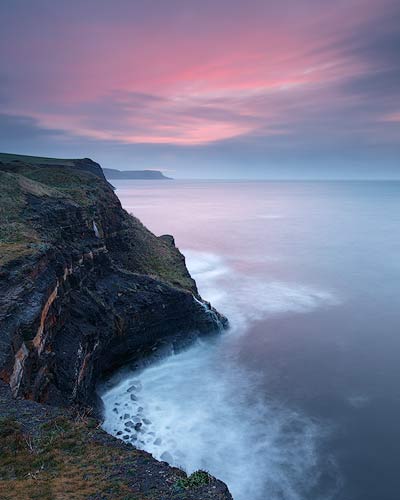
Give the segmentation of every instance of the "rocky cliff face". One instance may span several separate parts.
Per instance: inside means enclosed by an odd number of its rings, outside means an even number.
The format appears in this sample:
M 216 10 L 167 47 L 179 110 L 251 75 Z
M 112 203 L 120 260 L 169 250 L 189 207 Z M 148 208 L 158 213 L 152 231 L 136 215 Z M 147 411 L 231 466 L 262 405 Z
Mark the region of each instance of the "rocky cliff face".
M 131 359 L 139 359 L 163 343 L 185 342 L 194 336 L 220 330 L 227 325 L 227 320 L 201 298 L 171 235 L 156 237 L 135 218 L 124 211 L 98 165 L 90 160 L 59 160 L 0 155 L 0 380 L 0 446 L 3 451 L 0 461 L 0 496 L 6 498 L 71 498 L 82 499 L 149 498 L 232 500 L 225 485 L 203 471 L 187 478 L 184 472 L 157 461 L 149 455 L 106 434 L 80 413 L 85 408 L 96 405 L 95 384 L 100 376 Z
M 156 237 L 137 220 L 123 210 L 110 185 L 106 182 L 99 166 L 90 160 L 79 160 L 72 164 L 29 163 L 25 160 L 0 163 L 0 213 L 1 217 L 0 248 L 1 261 L 0 282 L 0 356 L 1 378 L 9 384 L 14 395 L 52 404 L 93 403 L 95 382 L 101 374 L 118 366 L 128 359 L 139 357 L 165 339 L 177 340 L 218 330 L 226 324 L 226 320 L 199 297 L 196 287 L 185 266 L 184 258 L 175 245 L 172 237 Z

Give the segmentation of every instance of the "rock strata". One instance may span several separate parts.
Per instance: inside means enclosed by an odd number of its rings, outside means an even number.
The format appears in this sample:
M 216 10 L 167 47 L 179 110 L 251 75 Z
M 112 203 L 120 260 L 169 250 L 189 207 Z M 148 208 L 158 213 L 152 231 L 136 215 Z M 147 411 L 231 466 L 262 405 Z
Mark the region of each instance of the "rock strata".
M 96 382 L 102 375 L 115 369 L 129 360 L 138 360 L 167 344 L 181 344 L 197 336 L 219 331 L 227 325 L 227 320 L 199 296 L 195 283 L 187 271 L 184 259 L 171 236 L 156 237 L 135 218 L 123 210 L 110 184 L 106 181 L 99 165 L 91 160 L 58 160 L 0 155 L 0 377 L 8 386 L 13 398 L 23 398 L 60 407 L 96 407 L 98 403 L 95 391 Z

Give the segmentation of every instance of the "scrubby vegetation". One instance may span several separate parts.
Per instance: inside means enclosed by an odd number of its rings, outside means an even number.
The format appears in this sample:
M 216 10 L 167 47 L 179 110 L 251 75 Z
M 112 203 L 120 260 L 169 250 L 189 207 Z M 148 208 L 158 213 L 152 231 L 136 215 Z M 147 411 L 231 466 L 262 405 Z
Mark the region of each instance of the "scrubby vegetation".
M 176 482 L 175 486 L 179 489 L 192 489 L 201 487 L 210 484 L 212 480 L 212 476 L 207 472 L 202 470 L 199 470 L 194 472 L 189 476 L 185 478 L 181 478 Z
M 44 210 L 46 204 L 54 203 L 75 204 L 82 208 L 83 222 L 91 228 L 94 220 L 100 229 L 111 221 L 118 224 L 119 238 L 123 241 L 123 245 L 114 245 L 113 252 L 122 260 L 129 270 L 162 279 L 178 287 L 194 290 L 194 283 L 187 272 L 183 272 L 182 258 L 178 251 L 165 241 L 156 237 L 142 225 L 139 220 L 122 210 L 111 186 L 101 175 L 96 175 L 93 171 L 96 167 L 101 174 L 101 168 L 96 164 L 90 163 L 87 172 L 80 162 L 85 160 L 65 160 L 4 154 L 0 154 L 0 265 L 6 264 L 12 260 L 31 256 L 43 250 L 45 246 L 55 244 L 55 238 L 60 238 L 60 234 L 49 234 L 49 230 L 38 222 L 37 213 L 39 209 L 38 199 Z M 127 253 L 127 245 L 131 249 Z M 75 167 L 73 162 L 79 162 Z
M 136 467 L 135 459 L 137 451 L 106 446 L 94 438 L 93 420 L 81 421 L 74 421 L 63 416 L 59 416 L 42 425 L 38 435 L 23 432 L 21 425 L 12 418 L 4 418 L 0 420 L 0 499 L 7 500 L 38 499 L 42 500 L 85 499 L 96 494 L 96 498 L 149 499 L 154 497 L 141 493 L 134 496 L 128 477 L 124 480 L 116 471 L 119 466 L 134 471 Z
M 34 246 L 39 240 L 38 235 L 23 216 L 23 211 L 26 205 L 26 200 L 24 192 L 41 192 L 41 190 L 35 190 L 35 183 L 24 180 L 19 176 L 0 171 L 0 242 L 0 264 L 3 264 L 16 257 L 31 254 L 34 250 Z

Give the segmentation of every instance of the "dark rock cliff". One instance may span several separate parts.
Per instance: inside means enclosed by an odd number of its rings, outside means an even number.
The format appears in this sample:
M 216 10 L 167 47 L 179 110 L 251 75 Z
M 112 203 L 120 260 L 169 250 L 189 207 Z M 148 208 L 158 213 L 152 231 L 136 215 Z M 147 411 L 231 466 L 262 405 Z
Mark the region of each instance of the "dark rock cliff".
M 172 238 L 157 238 L 136 219 L 123 210 L 117 197 L 102 176 L 100 167 L 95 171 L 95 163 L 87 160 L 89 168 L 85 171 L 83 159 L 77 169 L 67 166 L 32 165 L 20 162 L 0 165 L 1 182 L 5 198 L 17 201 L 12 208 L 4 205 L 3 224 L 9 226 L 0 242 L 3 247 L 1 272 L 0 301 L 1 342 L 0 347 L 1 378 L 9 383 L 14 395 L 49 403 L 90 402 L 94 392 L 94 385 L 100 373 L 114 368 L 164 339 L 214 331 L 221 327 L 226 320 L 199 298 L 196 286 L 185 266 L 184 258 L 175 246 Z
M 12 395 L 58 406 L 91 405 L 95 402 L 95 383 L 102 374 L 119 366 L 129 359 L 139 358 L 164 341 L 182 342 L 195 335 L 217 331 L 226 325 L 226 319 L 199 296 L 195 283 L 187 271 L 184 258 L 176 247 L 171 236 L 156 237 L 135 218 L 124 211 L 98 165 L 90 160 L 45 160 L 3 156 L 0 162 L 0 378 L 9 385 Z

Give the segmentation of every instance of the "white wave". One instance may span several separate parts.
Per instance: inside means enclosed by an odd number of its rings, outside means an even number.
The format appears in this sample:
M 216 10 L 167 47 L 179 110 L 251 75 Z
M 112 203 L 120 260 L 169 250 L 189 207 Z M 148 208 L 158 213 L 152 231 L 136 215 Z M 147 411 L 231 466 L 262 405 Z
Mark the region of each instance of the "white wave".
M 237 330 L 243 331 L 246 322 L 260 320 L 267 316 L 288 313 L 308 313 L 320 307 L 337 305 L 339 301 L 332 292 L 316 288 L 312 286 L 295 283 L 290 283 L 272 280 L 265 281 L 253 276 L 246 275 L 237 271 L 231 267 L 220 257 L 214 254 L 189 250 L 185 250 L 186 262 L 188 267 L 198 286 L 200 292 L 205 299 L 210 301 L 214 306 L 228 317 L 232 326 Z
M 229 340 L 236 338 L 231 332 L 244 333 L 249 321 L 261 319 L 265 316 L 286 313 L 307 313 L 319 307 L 336 303 L 334 294 L 307 286 L 274 281 L 263 282 L 237 271 L 218 255 L 193 251 L 185 251 L 188 266 L 203 296 L 228 316 L 233 328 L 213 342 L 207 341 L 200 342 L 186 351 L 168 357 L 136 373 L 124 372 L 122 380 L 104 393 L 105 415 L 104 428 L 109 432 L 151 453 L 157 458 L 183 468 L 189 473 L 199 468 L 205 469 L 226 482 L 236 500 L 328 500 L 334 490 L 334 479 L 330 484 L 330 491 L 316 492 L 321 476 L 334 475 L 334 463 L 322 464 L 319 446 L 326 431 L 317 423 L 302 413 L 279 404 L 269 399 L 266 394 L 265 379 L 261 382 L 255 374 L 244 368 L 231 355 Z
M 157 458 L 183 468 L 189 473 L 200 468 L 207 470 L 226 482 L 236 500 L 293 500 L 308 499 L 307 494 L 319 481 L 323 468 L 319 460 L 318 447 L 323 432 L 317 424 L 300 413 L 278 406 L 271 401 L 267 404 L 262 398 L 262 388 L 258 386 L 257 377 L 225 358 L 223 364 L 218 354 L 218 345 L 200 344 L 188 350 L 167 358 L 137 374 L 133 373 L 121 383 L 103 395 L 106 411 L 104 427 L 110 433 L 122 432 L 121 436 L 130 442 L 132 434 L 125 431 L 125 422 L 131 420 L 131 415 L 139 415 L 143 423 L 132 444 L 151 453 Z M 132 384 L 141 388 L 135 393 L 133 402 L 127 390 Z M 317 494 L 313 499 L 321 498 Z

